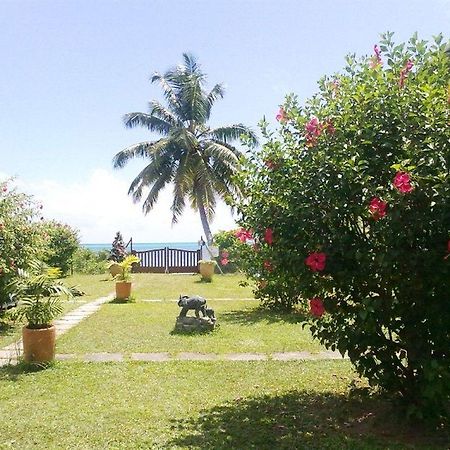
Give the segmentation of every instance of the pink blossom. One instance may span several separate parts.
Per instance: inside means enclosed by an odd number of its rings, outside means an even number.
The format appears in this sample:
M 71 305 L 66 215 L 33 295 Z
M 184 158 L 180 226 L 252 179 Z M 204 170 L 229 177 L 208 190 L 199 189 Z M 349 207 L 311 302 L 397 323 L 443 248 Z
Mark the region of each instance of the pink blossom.
M 250 239 L 252 239 L 252 230 L 246 230 L 242 228 L 238 230 L 237 230 L 235 234 L 235 235 L 241 242 L 245 242 Z
M 310 308 L 310 312 L 313 316 L 317 317 L 321 317 L 325 312 L 325 308 L 322 301 L 319 297 L 314 297 L 316 298 L 311 298 L 309 301 Z
M 411 184 L 411 179 L 409 174 L 405 172 L 397 172 L 393 180 L 393 184 L 396 189 L 400 192 L 404 194 L 405 193 L 410 193 L 414 188 Z
M 276 116 L 276 120 L 280 122 L 285 122 L 287 119 L 286 113 L 284 109 L 281 107 L 279 110 L 278 114 Z
M 310 119 L 310 121 L 305 125 L 307 146 L 313 146 L 317 143 L 317 139 L 320 135 L 322 130 L 322 127 L 319 121 L 316 117 L 314 117 Z
M 408 60 L 405 65 L 403 69 L 401 70 L 400 75 L 399 84 L 400 88 L 403 88 L 406 77 L 407 79 L 408 74 L 412 69 L 414 64 L 412 60 Z
M 315 252 L 317 253 L 312 253 L 305 259 L 305 263 L 312 271 L 316 272 L 321 271 L 325 269 L 326 261 L 326 254 L 324 253 L 319 253 Z
M 267 228 L 265 231 L 264 238 L 265 242 L 269 245 L 272 245 L 273 243 L 273 231 L 271 228 Z
M 228 258 L 229 256 L 229 252 L 227 251 L 223 251 L 221 254 L 223 258 Z
M 387 203 L 382 201 L 379 197 L 374 197 L 371 201 L 369 206 L 369 210 L 374 220 L 377 220 L 384 217 L 386 214 Z
M 374 45 L 374 51 L 375 55 L 371 58 L 370 67 L 373 69 L 377 68 L 378 66 L 382 66 L 381 52 L 378 46 L 376 45 Z
M 272 272 L 273 270 L 273 266 L 271 262 L 272 261 L 266 260 L 265 260 L 263 264 L 264 268 L 269 272 Z
M 225 257 L 221 259 L 221 264 L 224 266 L 226 266 L 229 262 L 228 258 Z

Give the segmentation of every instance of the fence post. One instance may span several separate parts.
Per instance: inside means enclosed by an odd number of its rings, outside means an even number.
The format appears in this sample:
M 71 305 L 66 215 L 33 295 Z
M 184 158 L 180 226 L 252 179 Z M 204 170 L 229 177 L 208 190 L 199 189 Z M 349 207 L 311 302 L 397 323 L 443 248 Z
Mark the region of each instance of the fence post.
M 169 248 L 167 247 L 165 247 L 165 273 L 168 274 L 169 272 Z

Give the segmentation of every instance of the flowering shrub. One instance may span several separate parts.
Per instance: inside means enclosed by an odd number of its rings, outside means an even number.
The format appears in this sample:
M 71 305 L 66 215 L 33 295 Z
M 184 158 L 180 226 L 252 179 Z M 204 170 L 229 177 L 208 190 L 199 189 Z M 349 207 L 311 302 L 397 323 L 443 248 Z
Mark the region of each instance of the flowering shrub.
M 4 304 L 8 302 L 10 293 L 9 284 L 17 277 L 18 269 L 27 269 L 31 261 L 42 256 L 44 251 L 44 241 L 34 222 L 40 218 L 40 206 L 34 202 L 30 196 L 18 192 L 12 185 L 11 181 L 0 181 L 0 304 Z
M 249 236 L 249 234 L 242 230 L 232 230 L 228 231 L 221 231 L 214 234 L 213 241 L 213 245 L 219 247 L 219 257 L 217 258 L 217 262 L 221 269 L 225 273 L 232 273 L 242 268 L 242 261 L 245 260 L 243 253 L 250 250 L 246 244 L 245 245 L 246 239 L 242 236 Z
M 360 374 L 366 376 L 371 383 L 401 397 L 408 405 L 410 414 L 448 414 L 450 387 L 450 116 L 449 106 L 450 62 L 439 35 L 431 45 L 414 37 L 406 44 L 394 45 L 391 33 L 386 33 L 372 57 L 359 60 L 349 56 L 343 73 L 320 80 L 320 91 L 301 107 L 294 96 L 288 96 L 282 108 L 285 120 L 279 123 L 279 134 L 269 131 L 266 123 L 261 123 L 266 142 L 262 151 L 252 156 L 241 176 L 245 200 L 239 205 L 244 229 L 251 229 L 258 249 L 247 258 L 247 272 L 256 282 L 256 294 L 266 305 L 290 307 L 299 302 L 309 312 L 312 335 L 327 347 L 348 355 Z M 272 229 L 273 244 L 265 242 L 266 228 Z
M 49 266 L 60 269 L 61 275 L 67 275 L 71 268 L 74 253 L 78 249 L 79 245 L 78 231 L 68 225 L 53 220 L 51 221 L 41 222 L 39 225 L 39 232 L 43 235 L 45 243 L 45 252 L 41 260 Z

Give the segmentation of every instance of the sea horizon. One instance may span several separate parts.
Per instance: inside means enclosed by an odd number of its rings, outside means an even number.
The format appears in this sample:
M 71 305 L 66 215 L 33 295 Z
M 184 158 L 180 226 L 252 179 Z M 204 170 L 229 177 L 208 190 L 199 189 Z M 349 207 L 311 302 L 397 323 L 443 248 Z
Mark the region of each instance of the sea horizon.
M 167 247 L 176 249 L 189 250 L 196 250 L 200 248 L 198 242 L 137 242 L 133 242 L 133 250 L 140 251 L 148 250 L 153 249 L 158 249 Z M 109 250 L 113 247 L 111 243 L 81 243 L 80 246 L 96 252 L 104 250 Z M 130 247 L 126 248 L 129 249 Z

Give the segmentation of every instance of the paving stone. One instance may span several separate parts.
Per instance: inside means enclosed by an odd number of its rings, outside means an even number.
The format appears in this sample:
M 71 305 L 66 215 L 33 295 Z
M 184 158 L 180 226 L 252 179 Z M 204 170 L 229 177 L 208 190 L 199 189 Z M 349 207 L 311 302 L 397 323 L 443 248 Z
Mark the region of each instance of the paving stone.
M 313 359 L 313 355 L 309 352 L 278 352 L 271 355 L 273 360 L 285 361 L 296 360 L 308 360 Z
M 190 352 L 180 352 L 176 357 L 176 359 L 181 360 L 203 361 L 207 361 L 216 360 L 218 359 L 218 355 L 214 354 L 194 353 Z
M 156 353 L 132 353 L 131 355 L 131 359 L 137 361 L 142 361 L 159 362 L 170 361 L 171 359 L 170 355 L 166 352 L 158 352 Z
M 228 360 L 237 361 L 254 361 L 267 360 L 267 355 L 263 354 L 253 353 L 233 353 L 229 354 L 225 354 L 224 359 Z
M 75 359 L 77 355 L 75 354 L 56 354 L 55 357 L 56 360 L 62 361 L 71 360 Z
M 123 355 L 120 353 L 92 353 L 90 354 L 86 354 L 83 359 L 86 361 L 91 362 L 122 362 L 123 360 Z

